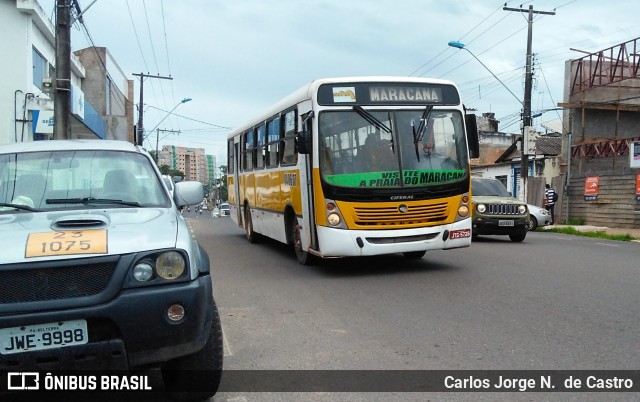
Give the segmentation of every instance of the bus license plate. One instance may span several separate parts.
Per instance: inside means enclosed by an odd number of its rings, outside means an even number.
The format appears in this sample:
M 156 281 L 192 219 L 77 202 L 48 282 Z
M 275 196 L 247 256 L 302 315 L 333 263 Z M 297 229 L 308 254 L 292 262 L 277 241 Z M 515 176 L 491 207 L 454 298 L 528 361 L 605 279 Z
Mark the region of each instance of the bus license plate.
M 513 227 L 514 225 L 514 221 L 512 220 L 499 220 L 499 222 L 498 222 L 500 227 Z
M 85 344 L 88 342 L 88 333 L 86 320 L 72 320 L 74 321 L 59 322 L 0 329 L 0 354 L 6 355 L 10 354 L 50 349 Z

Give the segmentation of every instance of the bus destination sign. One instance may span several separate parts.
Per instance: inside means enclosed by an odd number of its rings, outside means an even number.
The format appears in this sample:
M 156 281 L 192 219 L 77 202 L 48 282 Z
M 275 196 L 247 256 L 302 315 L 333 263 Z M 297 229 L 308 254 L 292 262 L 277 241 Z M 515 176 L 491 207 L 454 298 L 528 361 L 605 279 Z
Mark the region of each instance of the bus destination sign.
M 427 104 L 438 105 L 458 105 L 460 101 L 457 90 L 451 85 L 444 84 L 402 83 L 354 83 L 350 84 L 322 84 L 318 90 L 318 103 L 322 105 L 423 105 Z
M 407 102 L 419 101 L 433 103 L 442 103 L 442 92 L 441 88 L 435 87 L 424 87 L 422 88 L 410 87 L 371 86 L 369 89 L 369 98 L 372 103 L 377 102 L 387 103 L 390 102 Z

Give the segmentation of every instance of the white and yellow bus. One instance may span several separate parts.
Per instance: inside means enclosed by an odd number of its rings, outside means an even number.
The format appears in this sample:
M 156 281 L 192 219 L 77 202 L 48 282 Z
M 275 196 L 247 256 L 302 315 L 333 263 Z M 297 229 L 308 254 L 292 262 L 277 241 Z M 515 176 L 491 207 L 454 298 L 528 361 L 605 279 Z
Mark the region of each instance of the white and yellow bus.
M 450 249 L 469 246 L 471 242 L 470 157 L 477 157 L 478 144 L 475 114 L 466 115 L 457 87 L 451 81 L 405 77 L 352 77 L 315 80 L 276 104 L 265 113 L 232 132 L 228 138 L 228 190 L 232 219 L 245 230 L 247 239 L 253 243 L 260 234 L 293 246 L 298 261 L 306 265 L 312 255 L 324 258 L 402 253 L 409 258 L 420 258 L 429 250 Z

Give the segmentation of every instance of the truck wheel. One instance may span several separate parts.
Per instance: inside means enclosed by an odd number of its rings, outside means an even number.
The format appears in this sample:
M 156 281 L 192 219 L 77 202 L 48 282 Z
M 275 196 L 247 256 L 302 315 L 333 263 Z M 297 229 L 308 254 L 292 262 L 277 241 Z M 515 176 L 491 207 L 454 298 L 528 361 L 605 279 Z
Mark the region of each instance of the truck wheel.
M 513 234 L 509 235 L 510 238 L 512 242 L 521 242 L 525 239 L 526 235 L 526 232 L 525 232 L 521 234 Z
M 215 302 L 212 297 L 212 319 L 208 339 L 204 347 L 198 352 L 169 361 L 161 369 L 165 387 L 173 399 L 180 401 L 197 401 L 206 400 L 216 394 L 221 380 L 223 361 L 223 348 L 222 329 L 219 314 Z

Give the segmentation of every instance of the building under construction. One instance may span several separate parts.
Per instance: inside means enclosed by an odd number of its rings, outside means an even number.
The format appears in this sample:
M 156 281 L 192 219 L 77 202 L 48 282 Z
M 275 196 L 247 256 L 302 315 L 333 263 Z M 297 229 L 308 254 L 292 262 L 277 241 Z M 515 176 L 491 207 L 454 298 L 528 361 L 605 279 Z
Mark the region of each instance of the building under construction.
M 565 67 L 565 89 L 564 102 L 558 105 L 564 107 L 563 157 L 561 181 L 553 184 L 562 196 L 556 208 L 556 215 L 561 217 L 559 223 L 569 221 L 601 226 L 633 228 L 640 228 L 640 146 L 640 37 L 587 55 L 577 59 L 567 61 Z M 634 163 L 633 149 L 636 153 Z

